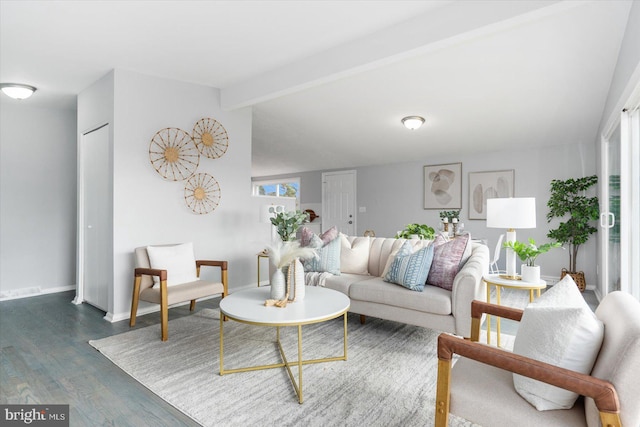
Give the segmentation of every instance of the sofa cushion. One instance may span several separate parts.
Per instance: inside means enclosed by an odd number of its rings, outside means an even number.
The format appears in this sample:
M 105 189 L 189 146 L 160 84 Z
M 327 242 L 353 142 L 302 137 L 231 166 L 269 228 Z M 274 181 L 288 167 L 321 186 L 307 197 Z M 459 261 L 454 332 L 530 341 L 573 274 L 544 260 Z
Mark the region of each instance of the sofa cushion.
M 368 269 L 370 242 L 370 237 L 357 237 L 351 240 L 345 235 L 340 233 L 341 248 L 340 257 L 340 269 L 341 273 L 347 273 L 368 275 Z
M 328 272 L 336 275 L 340 275 L 340 256 L 341 242 L 337 237 L 322 247 L 316 248 L 317 256 L 304 261 L 304 267 L 305 271 L 322 272 Z
M 149 259 L 151 269 L 158 269 L 167 270 L 167 286 L 179 285 L 184 283 L 193 282 L 198 280 L 196 269 L 195 257 L 192 243 L 184 243 L 184 244 L 165 246 L 147 246 L 147 252 Z M 153 275 L 154 283 L 154 287 L 159 287 L 159 278 Z
M 349 296 L 349 289 L 352 284 L 358 282 L 368 280 L 371 276 L 353 274 L 341 272 L 341 275 L 332 275 L 328 277 L 324 280 L 324 287 L 335 290 L 339 291 L 348 296 Z
M 414 239 L 404 240 L 406 239 L 389 239 L 390 240 L 395 240 L 395 243 L 392 248 L 387 257 L 380 277 L 384 278 L 387 274 L 394 260 L 398 253 L 405 243 L 409 242 L 412 246 L 410 254 L 428 245 L 433 242 L 432 240 Z M 371 245 L 371 252 L 372 254 L 376 252 L 374 249 L 376 247 L 374 239 L 374 244 Z M 371 259 L 368 267 L 371 269 Z
M 464 234 L 453 239 L 447 242 L 441 235 L 437 236 L 433 243 L 434 249 L 433 259 L 426 283 L 428 284 L 441 287 L 447 290 L 452 290 L 453 284 L 455 277 L 458 272 L 469 241 L 469 234 Z
M 430 245 L 411 254 L 412 246 L 410 242 L 406 242 L 395 257 L 387 274 L 384 278 L 385 281 L 400 285 L 414 291 L 422 291 L 430 268 L 433 257 L 433 246 Z
M 359 281 L 352 284 L 349 288 L 349 297 L 354 300 L 366 301 L 435 314 L 448 315 L 452 313 L 451 298 L 451 292 L 438 287 L 430 286 L 426 286 L 422 292 L 416 292 L 392 283 L 385 282 L 381 277 L 372 277 L 367 280 Z
M 310 246 L 312 238 L 315 236 L 319 237 L 322 242 L 323 246 L 334 240 L 338 235 L 338 229 L 334 226 L 330 228 L 320 235 L 316 235 L 312 230 L 307 227 L 302 226 L 300 234 L 300 243 L 302 247 Z
M 566 275 L 562 280 L 525 308 L 514 343 L 514 353 L 574 371 L 586 374 L 591 372 L 602 343 L 604 332 L 604 326 L 591 310 L 579 291 L 571 276 Z M 513 378 L 516 391 L 525 399 L 539 410 L 570 409 L 578 398 L 578 394 L 526 377 L 514 374 Z

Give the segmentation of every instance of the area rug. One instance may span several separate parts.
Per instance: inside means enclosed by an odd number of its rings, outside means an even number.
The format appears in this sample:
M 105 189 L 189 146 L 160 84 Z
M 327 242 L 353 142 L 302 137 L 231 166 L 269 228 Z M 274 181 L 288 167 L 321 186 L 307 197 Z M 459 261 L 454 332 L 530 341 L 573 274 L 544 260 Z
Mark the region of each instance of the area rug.
M 169 322 L 169 340 L 161 343 L 159 324 L 90 342 L 93 347 L 150 390 L 203 426 L 298 426 L 433 426 L 437 369 L 436 343 L 438 332 L 424 328 L 371 318 L 362 326 L 357 315 L 349 314 L 348 333 L 348 360 L 303 366 L 304 404 L 299 404 L 287 373 L 283 368 L 219 375 L 219 314 L 217 310 L 204 309 L 191 315 Z M 225 326 L 225 369 L 281 362 L 275 342 L 275 329 L 226 321 Z M 342 355 L 342 317 L 325 323 L 303 326 L 303 358 L 310 359 Z M 295 360 L 297 355 L 297 328 L 281 328 L 281 338 L 288 360 Z M 450 425 L 458 427 L 476 426 L 452 415 Z

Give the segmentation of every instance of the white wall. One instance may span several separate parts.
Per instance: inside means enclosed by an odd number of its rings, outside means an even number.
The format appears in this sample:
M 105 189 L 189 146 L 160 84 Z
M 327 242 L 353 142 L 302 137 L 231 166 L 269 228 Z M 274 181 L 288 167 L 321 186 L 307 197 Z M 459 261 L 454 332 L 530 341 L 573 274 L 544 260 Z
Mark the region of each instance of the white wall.
M 439 221 L 439 210 L 423 210 L 423 169 L 424 165 L 462 162 L 463 171 L 462 192 L 462 219 L 466 230 L 471 232 L 472 236 L 486 239 L 492 251 L 499 235 L 507 230 L 487 229 L 485 220 L 468 220 L 468 172 L 515 169 L 515 197 L 536 197 L 537 229 L 517 230 L 518 240 L 525 240 L 532 236 L 539 244 L 550 240 L 545 236 L 552 225 L 555 229 L 556 221 L 548 225 L 546 218 L 551 179 L 566 179 L 596 174 L 594 143 L 588 142 L 583 144 L 561 145 L 553 147 L 535 148 L 525 151 L 501 152 L 433 158 L 417 162 L 410 162 L 357 168 L 357 205 L 366 209 L 366 213 L 357 213 L 357 232 L 360 236 L 367 229 L 373 229 L 377 236 L 390 237 L 409 223 L 424 223 L 436 228 Z M 542 267 L 542 274 L 546 276 L 559 277 L 562 268 L 569 265 L 568 252 L 556 248 L 553 252 L 539 256 L 538 262 Z M 589 286 L 596 283 L 596 241 L 592 238 L 579 252 L 578 267 L 585 272 Z M 321 172 L 306 172 L 307 181 L 321 181 Z M 501 261 L 504 269 L 504 250 Z
M 219 91 L 214 88 L 143 75 L 127 71 L 115 70 L 114 119 L 114 245 L 113 320 L 128 317 L 134 266 L 132 251 L 136 247 L 144 245 L 193 241 L 197 258 L 229 260 L 229 288 L 233 290 L 256 283 L 256 253 L 264 247 L 269 230 L 261 223 L 250 194 L 251 126 L 251 110 L 247 108 L 230 112 L 221 110 L 219 102 Z M 150 140 L 158 130 L 168 127 L 177 127 L 190 132 L 197 121 L 206 117 L 216 118 L 225 128 L 229 136 L 229 146 L 225 155 L 218 159 L 201 158 L 197 173 L 208 173 L 214 176 L 221 186 L 221 202 L 214 212 L 206 215 L 196 215 L 187 208 L 184 199 L 184 183 L 163 180 L 150 165 L 148 152 Z M 211 269 L 205 275 L 213 274 Z
M 22 295 L 53 292 L 71 289 L 75 286 L 76 162 L 76 115 L 74 110 L 39 108 L 29 107 L 29 100 L 17 101 L 2 101 L 0 113 L 0 299 L 6 299 Z

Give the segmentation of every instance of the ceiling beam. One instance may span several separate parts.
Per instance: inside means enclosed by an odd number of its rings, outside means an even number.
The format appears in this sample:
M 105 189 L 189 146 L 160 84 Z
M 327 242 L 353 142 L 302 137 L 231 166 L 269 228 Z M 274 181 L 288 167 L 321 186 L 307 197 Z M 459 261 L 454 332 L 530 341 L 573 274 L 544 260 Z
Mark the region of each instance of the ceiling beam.
M 229 110 L 248 106 L 399 61 L 511 27 L 584 4 L 585 1 L 499 1 L 457 1 L 370 35 L 336 47 L 228 87 L 221 89 L 221 104 L 224 109 Z

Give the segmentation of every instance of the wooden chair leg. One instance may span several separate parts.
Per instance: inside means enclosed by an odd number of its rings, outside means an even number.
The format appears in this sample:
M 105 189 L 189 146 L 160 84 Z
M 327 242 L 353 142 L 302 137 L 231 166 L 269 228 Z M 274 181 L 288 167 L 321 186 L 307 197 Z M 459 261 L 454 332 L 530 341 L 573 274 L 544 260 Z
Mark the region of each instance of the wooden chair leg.
M 134 280 L 131 309 L 130 320 L 130 327 L 135 326 L 136 322 L 137 311 L 139 302 L 139 295 L 141 280 L 141 276 L 136 276 Z
M 361 314 L 360 317 L 360 322 L 361 324 L 365 324 L 366 320 L 366 316 Z
M 442 360 L 438 359 L 438 370 L 437 383 L 435 417 L 435 427 L 448 427 L 448 418 L 450 406 L 450 391 L 451 369 L 451 360 Z
M 167 285 L 166 281 L 161 281 L 161 337 L 162 341 L 166 341 L 168 338 L 168 306 L 167 289 Z
M 196 300 L 194 299 L 195 300 L 191 300 L 190 305 L 190 311 L 194 311 L 196 304 Z

